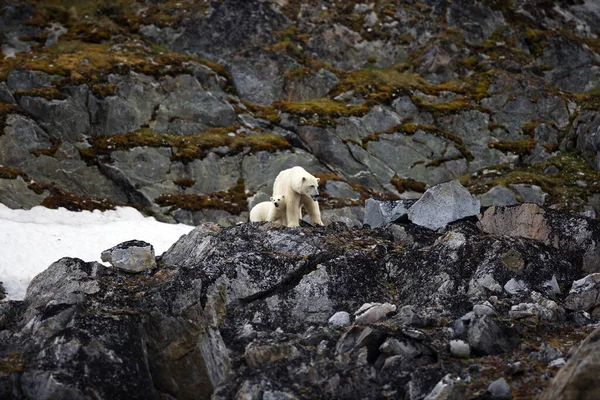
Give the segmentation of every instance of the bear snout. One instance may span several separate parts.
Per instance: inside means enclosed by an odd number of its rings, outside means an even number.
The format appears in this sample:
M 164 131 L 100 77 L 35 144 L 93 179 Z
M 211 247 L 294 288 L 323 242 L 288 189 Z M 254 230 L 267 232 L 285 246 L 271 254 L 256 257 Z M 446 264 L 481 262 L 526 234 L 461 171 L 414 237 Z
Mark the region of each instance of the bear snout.
M 316 202 L 319 196 L 318 194 L 314 194 L 311 196 L 313 200 L 314 201 Z

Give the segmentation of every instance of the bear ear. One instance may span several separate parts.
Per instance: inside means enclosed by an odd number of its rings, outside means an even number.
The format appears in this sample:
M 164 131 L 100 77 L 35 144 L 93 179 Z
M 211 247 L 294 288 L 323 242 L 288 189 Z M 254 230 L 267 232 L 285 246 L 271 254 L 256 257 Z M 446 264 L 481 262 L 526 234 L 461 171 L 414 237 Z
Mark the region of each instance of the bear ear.
M 316 182 L 319 183 L 320 179 L 321 178 L 316 178 Z
M 274 201 L 274 198 L 272 197 L 270 197 L 270 201 Z
M 282 200 L 285 196 L 286 195 L 281 195 Z

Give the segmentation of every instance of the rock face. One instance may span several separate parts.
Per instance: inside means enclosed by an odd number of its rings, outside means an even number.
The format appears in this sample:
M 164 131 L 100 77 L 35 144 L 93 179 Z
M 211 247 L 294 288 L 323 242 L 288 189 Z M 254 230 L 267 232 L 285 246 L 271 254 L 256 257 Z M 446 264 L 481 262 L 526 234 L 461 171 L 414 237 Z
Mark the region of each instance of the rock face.
M 551 246 L 539 238 L 509 236 L 506 232 L 485 233 L 469 218 L 450 223 L 437 232 L 407 221 L 374 229 L 350 228 L 341 222 L 318 228 L 283 228 L 268 224 L 241 224 L 230 227 L 204 223 L 182 238 L 157 260 L 157 267 L 141 275 L 65 257 L 32 280 L 24 301 L 0 302 L 0 394 L 2 398 L 84 398 L 93 392 L 96 399 L 126 395 L 132 398 L 252 398 L 259 393 L 288 398 L 328 396 L 335 399 L 396 397 L 403 398 L 437 398 L 443 393 L 453 393 L 460 398 L 478 398 L 487 391 L 499 397 L 512 393 L 530 397 L 546 388 L 549 373 L 537 360 L 551 364 L 592 330 L 589 326 L 580 327 L 580 308 L 568 305 L 584 285 L 577 280 L 585 275 L 581 256 L 566 256 L 575 224 L 556 232 Z M 584 391 L 589 378 L 582 374 L 559 374 L 549 390 L 560 393 L 564 386 Z M 117 252 L 128 265 L 142 265 L 124 251 L 142 248 L 143 243 L 127 243 L 110 250 L 114 262 Z M 500 377 L 480 372 L 512 363 L 527 373 Z M 546 209 L 539 218 L 547 227 L 574 217 Z M 588 361 L 585 345 L 564 367 Z M 528 205 L 496 210 L 493 214 L 510 222 L 511 212 Z M 507 290 L 509 280 L 521 282 L 519 291 Z M 585 220 L 591 230 L 600 227 L 594 220 Z M 460 376 L 460 383 L 447 377 Z
M 4 0 L 0 7 L 0 134 L 0 201 L 16 209 L 40 205 L 84 209 L 128 204 L 164 220 L 194 224 L 213 222 L 229 225 L 245 221 L 252 205 L 269 197 L 272 183 L 279 171 L 297 165 L 322 176 L 323 208 L 330 222 L 343 221 L 359 226 L 363 220 L 353 207 L 364 207 L 366 199 L 415 199 L 435 185 L 457 179 L 486 207 L 532 203 L 581 212 L 589 216 L 600 215 L 598 171 L 600 167 L 598 92 L 600 85 L 600 12 L 593 1 L 546 2 L 534 1 L 505 2 L 452 0 L 398 3 L 391 0 L 361 3 L 272 0 L 235 0 L 192 2 L 141 1 L 107 6 L 101 2 L 71 4 Z M 374 214 L 366 216 L 370 226 L 377 224 Z
M 156 265 L 154 249 L 152 245 L 146 242 L 136 240 L 132 240 L 120 244 L 110 249 L 106 250 L 101 253 L 101 260 L 105 262 L 109 262 L 112 266 L 121 270 L 135 273 L 156 268 Z

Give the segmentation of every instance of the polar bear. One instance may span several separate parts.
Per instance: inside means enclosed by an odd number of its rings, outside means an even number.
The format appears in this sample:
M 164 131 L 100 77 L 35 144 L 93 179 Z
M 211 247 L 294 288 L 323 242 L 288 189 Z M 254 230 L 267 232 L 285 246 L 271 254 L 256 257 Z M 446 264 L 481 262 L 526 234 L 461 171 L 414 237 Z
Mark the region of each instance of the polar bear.
M 270 201 L 262 202 L 253 207 L 250 213 L 250 222 L 275 221 L 280 221 L 285 214 L 285 196 L 283 195 L 270 197 Z
M 313 224 L 323 225 L 317 198 L 319 194 L 318 189 L 319 178 L 315 177 L 309 173 L 302 167 L 297 166 L 292 168 L 281 171 L 276 178 L 273 187 L 273 195 L 277 196 L 281 195 L 285 196 L 286 208 L 285 212 L 279 221 L 285 226 L 299 226 L 299 221 L 301 217 L 302 206 L 310 217 Z

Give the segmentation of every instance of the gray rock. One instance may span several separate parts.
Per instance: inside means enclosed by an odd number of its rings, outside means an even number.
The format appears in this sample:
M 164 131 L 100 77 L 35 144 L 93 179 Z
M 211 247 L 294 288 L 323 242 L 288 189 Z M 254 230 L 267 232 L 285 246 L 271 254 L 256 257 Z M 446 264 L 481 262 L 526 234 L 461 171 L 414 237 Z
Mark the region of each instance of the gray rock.
M 53 45 L 58 41 L 59 37 L 67 33 L 69 31 L 61 23 L 55 22 L 50 24 L 50 26 L 45 29 L 48 33 L 46 41 L 44 45 L 45 47 L 49 47 Z
M 392 106 L 393 110 L 397 113 L 402 120 L 409 118 L 414 118 L 418 113 L 418 109 L 411 100 L 409 96 L 401 96 L 392 101 Z
M 513 278 L 511 278 L 504 286 L 504 290 L 508 293 L 512 295 L 518 295 L 529 290 L 528 286 L 527 285 L 524 281 Z
M 469 344 L 461 340 L 452 340 L 449 342 L 450 348 L 450 352 L 453 357 L 460 358 L 467 358 L 469 357 L 471 352 Z
M 379 200 L 371 198 L 366 200 L 365 205 L 365 214 L 363 224 L 368 225 L 373 229 L 395 221 L 404 216 L 408 213 L 407 203 L 402 200 L 393 201 L 387 200 Z
M 415 224 L 426 227 L 430 229 L 437 229 L 446 225 L 451 222 L 470 216 L 477 215 L 480 209 L 479 201 L 464 188 L 457 180 L 434 186 L 427 190 L 421 199 L 411 206 L 408 212 L 409 219 Z
M 596 329 L 586 338 L 575 353 L 569 360 L 565 366 L 561 368 L 545 391 L 541 394 L 540 399 L 549 400 L 571 400 L 585 398 L 591 399 L 596 397 L 597 387 L 595 384 L 597 377 L 597 372 L 600 367 L 600 352 L 598 348 L 600 341 L 600 329 Z
M 342 223 L 350 227 L 362 227 L 364 218 L 364 209 L 361 207 L 349 207 L 345 207 L 333 209 L 321 210 L 321 217 L 324 224 L 327 225 L 334 223 Z M 310 222 L 309 217 L 305 214 L 304 219 L 306 222 Z
M 542 62 L 546 65 L 551 65 L 553 69 L 545 73 L 546 79 L 552 84 L 562 90 L 573 92 L 585 92 L 599 87 L 600 73 L 600 69 L 592 60 L 594 56 L 590 50 L 582 46 L 577 41 L 572 41 L 562 38 L 552 38 L 544 48 Z
M 396 306 L 389 303 L 365 303 L 354 313 L 355 317 L 355 324 L 370 324 L 374 323 L 379 322 L 385 319 L 389 313 L 396 311 Z
M 6 126 L 4 129 L 4 134 L 0 136 L 0 164 L 19 168 L 26 160 L 35 157 L 30 153 L 33 151 L 52 147 L 50 139 L 46 132 L 42 129 L 31 119 L 24 116 L 11 114 L 6 117 Z
M 329 92 L 339 81 L 336 75 L 324 68 L 306 75 L 302 74 L 285 82 L 284 90 L 287 94 L 286 99 L 293 101 L 305 101 L 325 97 Z
M 9 104 L 14 104 L 17 102 L 16 101 L 12 95 L 5 82 L 0 82 L 0 102 L 1 102 Z
M 78 142 L 89 136 L 91 128 L 89 115 L 87 107 L 88 91 L 87 85 L 81 85 L 81 86 L 69 88 L 70 96 L 64 100 L 47 100 L 41 97 L 23 96 L 19 99 L 19 104 L 30 116 L 34 118 L 43 129 L 54 139 L 66 142 Z
M 230 104 L 209 91 L 205 90 L 195 77 L 188 75 L 180 75 L 173 78 L 167 78 L 162 84 L 162 89 L 167 92 L 167 96 L 160 104 L 156 112 L 156 120 L 150 124 L 157 132 L 164 133 L 193 134 L 211 127 L 225 127 L 233 124 L 236 118 L 235 112 Z
M 19 70 L 14 70 L 9 72 L 6 78 L 6 85 L 11 92 L 18 91 L 27 91 L 44 87 L 50 87 L 52 78 L 51 76 L 41 71 Z
M 508 206 L 518 204 L 518 202 L 515 196 L 511 190 L 504 187 L 505 186 L 497 185 L 484 194 L 477 196 L 480 202 L 481 207 L 498 206 Z
M 329 318 L 328 323 L 333 326 L 336 327 L 342 327 L 346 326 L 350 324 L 350 317 L 348 313 L 344 311 L 339 311 L 341 312 L 336 312 L 334 315 Z
M 589 311 L 595 307 L 599 306 L 598 296 L 600 295 L 600 273 L 594 273 L 578 280 L 574 282 L 564 303 L 566 308 L 575 311 Z
M 360 200 L 360 195 L 349 185 L 346 182 L 333 180 L 328 180 L 325 185 L 325 191 L 331 196 L 336 198 L 347 199 Z
M 486 303 L 488 304 L 477 304 L 473 306 L 473 311 L 475 315 L 479 317 L 484 316 L 491 316 L 495 314 L 496 314 L 496 312 L 492 306 L 487 301 Z
M 540 187 L 536 185 L 522 184 L 513 184 L 509 185 L 516 190 L 522 198 L 524 203 L 534 203 L 540 205 L 544 205 L 545 200 L 548 195 L 542 191 Z
M 102 252 L 101 257 L 102 261 L 108 262 L 114 267 L 127 272 L 136 273 L 157 268 L 155 257 L 154 249 L 152 245 L 146 242 L 135 240 L 131 240 L 118 245 Z
M 35 206 L 40 205 L 47 195 L 47 193 L 38 194 L 28 188 L 28 184 L 24 181 L 22 177 L 19 176 L 15 179 L 0 179 L 0 202 L 10 208 L 15 209 L 30 209 Z
M 471 325 L 468 332 L 468 342 L 474 353 L 482 355 L 491 355 L 504 353 L 509 351 L 517 345 L 518 340 L 515 340 L 514 334 L 507 328 L 500 325 L 496 322 L 488 317 L 484 316 L 476 320 Z
M 553 361 L 559 358 L 562 358 L 563 356 L 562 352 L 557 348 L 546 343 L 542 343 L 538 352 L 534 356 L 541 362 L 548 365 Z
M 512 399 L 511 389 L 507 381 L 503 378 L 499 378 L 493 382 L 488 386 L 488 390 L 494 399 Z

